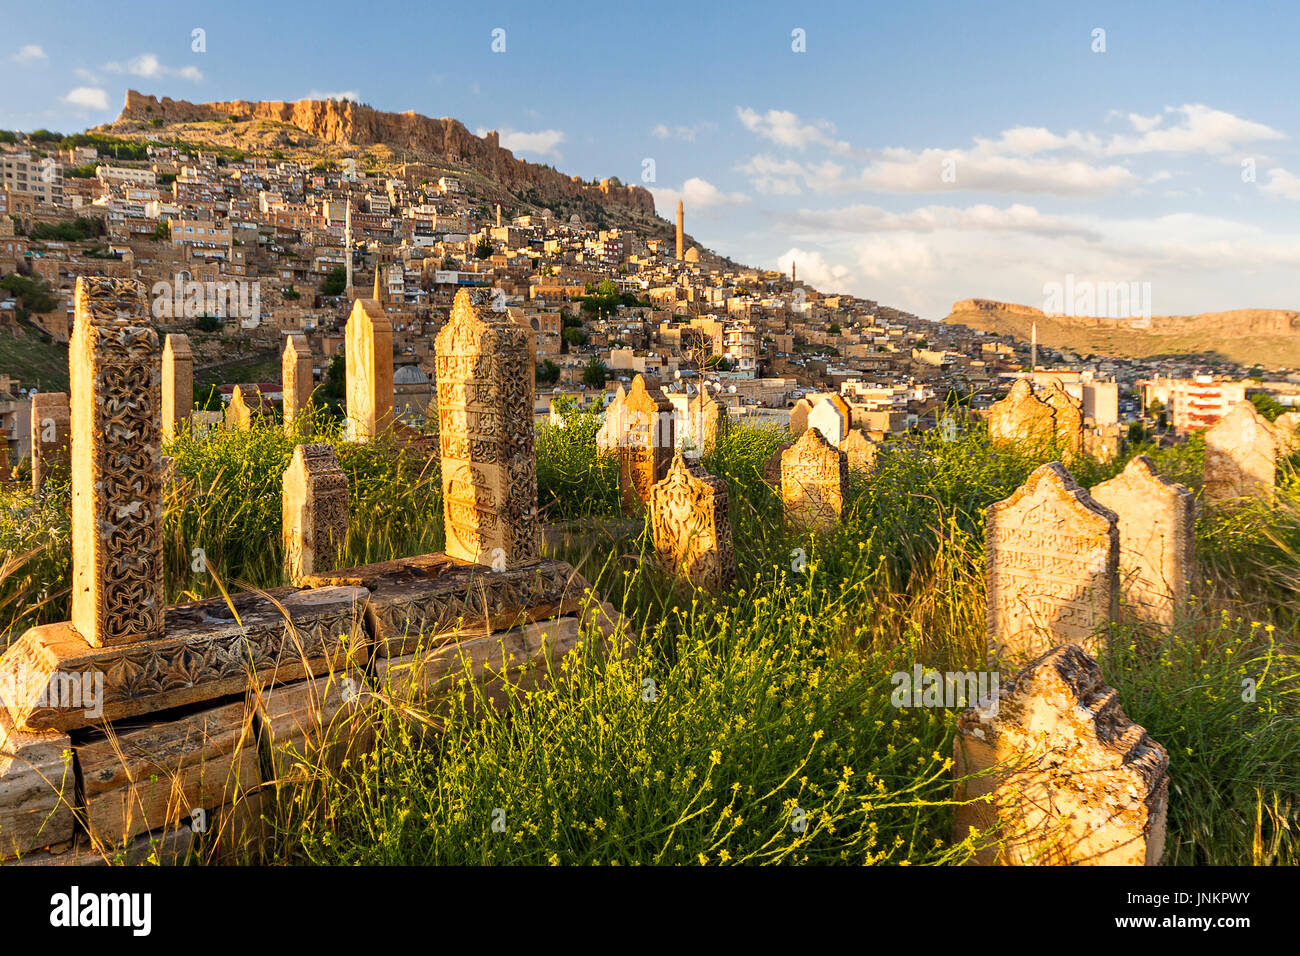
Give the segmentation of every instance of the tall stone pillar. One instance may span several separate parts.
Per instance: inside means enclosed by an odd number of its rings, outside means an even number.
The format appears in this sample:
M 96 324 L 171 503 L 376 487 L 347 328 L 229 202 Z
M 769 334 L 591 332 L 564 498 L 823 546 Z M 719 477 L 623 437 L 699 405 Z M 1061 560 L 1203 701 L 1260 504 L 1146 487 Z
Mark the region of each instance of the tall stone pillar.
M 166 334 L 162 357 L 162 434 L 164 442 L 174 440 L 178 425 L 188 422 L 193 406 L 193 358 L 187 334 Z
M 345 329 L 346 408 L 346 434 L 350 441 L 365 442 L 377 436 L 392 426 L 394 412 L 394 366 L 391 322 L 379 302 L 373 299 L 356 299 Z
M 72 521 L 72 625 L 92 647 L 159 638 L 163 633 L 164 592 L 160 518 L 161 366 L 157 333 L 149 322 L 143 287 L 138 281 L 80 276 L 76 283 L 74 328 L 69 347 L 71 398 Z
M 313 386 L 312 370 L 313 358 L 306 335 L 302 333 L 291 333 L 286 338 L 282 359 L 282 403 L 284 428 L 287 435 L 293 435 L 300 413 L 308 409 Z
M 68 394 L 60 392 L 53 393 L 38 392 L 31 399 L 30 434 L 33 491 L 39 493 L 52 468 L 69 463 L 70 407 Z
M 436 338 L 437 391 L 447 555 L 501 568 L 539 556 L 536 464 L 534 448 L 533 395 L 527 334 L 504 314 L 476 306 L 468 289 L 457 293 L 449 321 Z

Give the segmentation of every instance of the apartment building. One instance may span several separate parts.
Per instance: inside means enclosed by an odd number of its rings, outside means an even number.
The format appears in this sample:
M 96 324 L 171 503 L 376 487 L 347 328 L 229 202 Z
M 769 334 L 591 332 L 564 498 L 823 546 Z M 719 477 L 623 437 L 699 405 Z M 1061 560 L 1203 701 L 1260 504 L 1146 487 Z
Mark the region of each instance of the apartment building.
M 28 152 L 0 153 L 0 185 L 11 191 L 11 205 L 17 206 L 20 197 L 36 203 L 58 205 L 63 205 L 63 168 L 51 157 L 33 158 Z

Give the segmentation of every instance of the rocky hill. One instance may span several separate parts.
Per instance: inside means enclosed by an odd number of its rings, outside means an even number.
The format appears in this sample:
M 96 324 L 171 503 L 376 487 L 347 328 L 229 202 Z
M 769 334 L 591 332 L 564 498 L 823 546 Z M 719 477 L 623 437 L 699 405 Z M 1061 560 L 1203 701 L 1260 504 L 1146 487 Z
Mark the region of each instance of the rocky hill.
M 556 215 L 597 211 L 608 213 L 613 224 L 640 225 L 659 235 L 667 221 L 657 218 L 652 194 L 644 188 L 609 178 L 594 183 L 516 158 L 511 151 L 500 146 L 497 131 L 478 138 L 456 119 L 427 117 L 414 112 L 393 113 L 346 101 L 249 102 L 241 100 L 198 104 L 129 91 L 119 118 L 96 131 L 139 140 L 180 138 L 187 143 L 259 153 L 277 150 L 288 158 L 304 160 L 355 158 L 382 167 L 404 162 L 423 163 L 450 170 L 485 188 L 487 198 L 518 199 L 552 207 Z
M 1192 315 L 1133 318 L 1051 315 L 1032 307 L 983 299 L 967 299 L 955 303 L 945 321 L 975 329 L 1009 335 L 1028 342 L 1032 325 L 1036 323 L 1038 341 L 1044 345 L 1083 354 L 1113 355 L 1118 357 L 1143 358 L 1169 355 L 1198 355 L 1271 368 L 1300 366 L 1300 311 L 1251 309 Z

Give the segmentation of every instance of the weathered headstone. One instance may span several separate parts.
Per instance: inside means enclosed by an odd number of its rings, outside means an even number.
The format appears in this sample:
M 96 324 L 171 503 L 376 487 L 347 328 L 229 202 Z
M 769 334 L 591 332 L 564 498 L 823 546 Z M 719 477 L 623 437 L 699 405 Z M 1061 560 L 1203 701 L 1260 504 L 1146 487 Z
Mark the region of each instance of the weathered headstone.
M 197 439 L 205 439 L 221 428 L 224 422 L 224 413 L 220 411 L 197 410 L 191 413 L 190 420 L 191 433 Z
M 174 333 L 165 335 L 162 359 L 162 433 L 164 442 L 174 441 L 178 426 L 187 423 L 194 404 L 193 358 L 188 336 L 184 334 Z
M 842 399 L 827 397 L 819 401 L 808 416 L 808 427 L 818 430 L 828 443 L 837 446 L 842 442 L 849 429 L 851 416 L 844 408 Z
M 1168 798 L 1168 753 L 1123 713 L 1116 691 L 1104 684 L 1099 665 L 1077 645 L 1064 643 L 1032 662 L 1001 688 L 996 708 L 970 709 L 959 718 L 954 747 L 955 799 L 953 841 L 964 840 L 973 830 L 995 835 L 999 841 L 978 854 L 974 862 L 985 865 L 1158 865 L 1163 854 Z
M 161 375 L 158 335 L 149 322 L 143 287 L 138 281 L 81 276 L 76 279 L 74 329 L 69 346 L 71 397 L 72 525 L 72 625 L 88 644 L 97 647 L 161 637 L 164 605 L 160 499 Z
M 533 394 L 527 333 L 504 313 L 476 306 L 468 289 L 457 293 L 447 325 L 438 333 L 436 344 L 438 412 L 447 555 L 500 568 L 535 559 L 539 554 L 536 464 L 534 450 Z
M 1049 387 L 1043 390 L 1041 400 L 1052 408 L 1054 413 L 1054 430 L 1058 451 L 1068 458 L 1076 456 L 1082 451 L 1084 440 L 1082 403 L 1069 394 L 1059 382 L 1055 382 Z
M 1095 486 L 1091 491 L 1092 499 L 1118 515 L 1120 548 L 1119 578 L 1126 605 L 1141 620 L 1172 627 L 1177 609 L 1186 603 L 1194 575 L 1194 536 L 1195 506 L 1194 495 L 1186 488 L 1160 475 L 1149 457 L 1143 455 L 1134 458 L 1118 476 Z
M 52 471 L 65 469 L 70 463 L 70 442 L 71 413 L 68 394 L 60 392 L 38 392 L 31 398 L 30 432 L 32 484 L 34 492 L 39 492 Z
M 674 447 L 673 409 L 671 404 L 656 382 L 637 374 L 624 402 L 626 429 L 624 440 L 619 450 L 621 496 L 623 512 L 628 515 L 639 515 L 649 500 L 651 487 L 666 475 Z
M 783 456 L 785 451 L 794 446 L 792 442 L 782 442 L 763 465 L 762 472 L 765 481 L 779 492 L 782 485 L 781 473 Z
M 674 458 L 666 477 L 652 487 L 650 505 L 653 538 L 658 558 L 667 569 L 699 587 L 716 590 L 733 580 L 735 569 L 728 512 L 727 488 L 724 480 L 707 474 L 700 468 L 689 467 L 679 452 Z
M 393 337 L 391 321 L 375 299 L 357 299 L 345 326 L 346 432 L 350 441 L 365 442 L 385 432 L 392 425 L 394 414 L 394 382 Z
M 836 527 L 842 512 L 848 481 L 848 465 L 845 453 L 829 443 L 815 428 L 809 427 L 794 445 L 781 454 L 781 487 L 786 519 L 795 527 L 807 530 L 828 531 Z
M 807 397 L 802 397 L 795 402 L 789 413 L 789 430 L 792 437 L 799 438 L 808 427 L 809 416 L 814 407 L 814 402 Z
M 1287 412 L 1279 415 L 1274 422 L 1274 429 L 1279 445 L 1279 457 L 1286 457 L 1300 450 L 1300 412 Z
M 1097 647 L 1098 632 L 1114 618 L 1118 602 L 1117 582 L 1119 539 L 1116 514 L 1093 501 L 1060 463 L 1041 465 L 1015 493 L 988 508 L 986 530 L 987 627 L 990 644 L 999 658 L 1023 662 L 1063 642 L 1076 642 L 1091 651 Z
M 839 445 L 840 449 L 846 454 L 850 471 L 868 472 L 873 466 L 877 449 L 876 445 L 868 439 L 860 429 L 852 429 Z
M 699 454 L 705 454 L 709 452 L 726 429 L 729 422 L 729 414 L 725 406 L 707 394 L 707 390 L 701 390 L 696 397 L 687 403 L 684 418 L 686 442 Z
M 596 434 L 595 442 L 599 451 L 617 451 L 625 441 L 626 427 L 626 391 L 619 384 L 615 396 L 605 408 L 604 419 Z
M 313 385 L 312 370 L 313 358 L 306 335 L 302 333 L 290 333 L 286 338 L 282 358 L 282 396 L 283 422 L 286 435 L 293 435 L 296 429 L 299 413 L 304 412 L 309 408 Z
M 1006 398 L 992 405 L 988 411 L 988 424 L 991 441 L 1034 446 L 1044 446 L 1051 442 L 1056 433 L 1056 420 L 1054 408 L 1036 396 L 1028 380 L 1022 379 L 1016 381 Z
M 244 395 L 245 388 L 249 388 L 251 393 L 251 386 L 236 385 L 233 390 L 231 399 L 225 410 L 224 422 L 227 430 L 239 430 L 246 431 L 250 430 L 252 425 L 253 411 Z M 260 394 L 255 396 L 255 403 L 260 409 L 261 405 Z
M 1275 483 L 1279 444 L 1273 425 L 1258 412 L 1253 403 L 1244 401 L 1237 403 L 1222 419 L 1206 431 L 1203 482 L 1203 497 L 1208 504 L 1217 505 L 1248 498 L 1272 499 Z
M 349 524 L 348 481 L 340 466 L 334 446 L 327 444 L 296 445 L 291 463 L 283 474 L 282 535 L 286 574 L 295 584 L 310 574 L 333 571 L 337 568 L 339 552 L 347 540 Z

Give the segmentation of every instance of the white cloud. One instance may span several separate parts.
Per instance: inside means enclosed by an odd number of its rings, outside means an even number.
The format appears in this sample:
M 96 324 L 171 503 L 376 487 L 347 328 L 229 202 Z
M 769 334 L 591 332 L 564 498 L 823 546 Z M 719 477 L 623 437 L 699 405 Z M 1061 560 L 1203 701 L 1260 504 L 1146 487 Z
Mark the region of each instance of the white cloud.
M 529 132 L 506 129 L 498 131 L 500 146 L 514 153 L 524 153 L 560 160 L 564 157 L 557 147 L 566 140 L 566 135 L 561 131 L 552 129 Z M 479 128 L 476 135 L 483 137 L 488 131 L 483 128 Z
M 922 207 L 903 213 L 893 213 L 876 206 L 857 205 L 827 210 L 802 209 L 784 222 L 791 230 L 806 229 L 812 234 L 834 232 L 856 235 L 872 232 L 900 232 L 931 233 L 943 231 L 1014 233 L 1052 237 L 1070 236 L 1094 241 L 1101 239 L 1101 233 L 1091 226 L 1060 217 L 1045 215 L 1032 206 L 1015 204 L 1002 208 L 986 204 L 977 204 L 965 208 L 936 205 Z
M 651 134 L 660 140 L 677 139 L 690 142 L 694 142 L 699 133 L 716 129 L 716 123 L 705 121 L 695 124 L 670 126 L 664 123 L 657 123 L 651 130 Z
M 726 193 L 702 178 L 693 177 L 686 180 L 681 190 L 650 187 L 658 209 L 673 209 L 679 200 L 683 202 L 688 211 L 748 203 L 750 198 L 739 192 Z
M 78 67 L 73 70 L 74 75 L 89 84 L 94 85 L 98 85 L 100 81 L 97 75 L 90 70 L 82 67 Z
M 1300 178 L 1282 168 L 1273 168 L 1268 171 L 1270 177 L 1268 183 L 1260 187 L 1263 192 L 1278 196 L 1285 199 L 1300 201 Z
M 91 87 L 79 87 L 72 90 L 62 98 L 63 103 L 92 110 L 105 110 L 109 109 L 107 95 L 105 90 Z
M 793 112 L 773 109 L 761 114 L 749 107 L 737 107 L 737 115 L 743 125 L 752 132 L 779 145 L 803 151 L 810 146 L 821 146 L 837 153 L 848 153 L 850 149 L 849 143 L 834 139 L 835 127 L 827 121 L 804 122 Z
M 165 66 L 154 53 L 143 53 L 125 62 L 113 62 L 105 64 L 104 69 L 114 73 L 125 73 L 148 79 L 153 79 L 174 76 L 196 82 L 202 81 L 202 74 L 195 66 L 187 66 L 179 69 Z
M 1105 152 L 1111 156 L 1161 152 L 1219 155 L 1230 152 L 1246 144 L 1285 139 L 1285 134 L 1264 124 L 1248 120 L 1202 104 L 1188 104 L 1178 107 L 1166 107 L 1164 116 L 1142 117 L 1130 113 L 1130 119 L 1141 136 L 1115 136 L 1105 147 Z M 1163 122 L 1166 116 L 1180 120 L 1177 125 L 1165 126 Z
M 48 57 L 40 45 L 32 44 L 28 44 L 21 47 L 18 52 L 12 55 L 11 59 L 16 62 L 21 64 L 25 64 L 47 59 Z
M 926 149 L 920 152 L 891 149 L 861 170 L 858 183 L 863 189 L 886 192 L 934 192 L 968 190 L 1004 193 L 1042 193 L 1061 196 L 1098 196 L 1138 184 L 1138 178 L 1128 169 L 1118 165 L 1096 166 L 1080 159 L 1052 158 L 1040 159 L 987 153 L 982 151 Z
M 335 92 L 326 92 L 313 89 L 307 93 L 304 99 L 322 101 L 337 100 L 335 101 L 349 100 L 353 102 L 360 102 L 360 93 L 356 90 L 347 90 Z
M 792 263 L 796 268 L 798 277 L 819 291 L 835 291 L 839 288 L 844 288 L 853 278 L 851 270 L 842 264 L 829 264 L 820 252 L 793 247 L 777 258 L 777 270 L 789 274 Z

